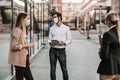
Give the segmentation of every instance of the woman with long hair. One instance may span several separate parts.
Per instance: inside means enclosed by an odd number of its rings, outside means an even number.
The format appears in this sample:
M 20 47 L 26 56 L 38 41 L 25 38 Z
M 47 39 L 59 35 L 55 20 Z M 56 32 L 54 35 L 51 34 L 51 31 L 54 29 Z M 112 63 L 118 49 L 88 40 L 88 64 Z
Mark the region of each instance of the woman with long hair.
M 97 71 L 100 75 L 100 80 L 120 80 L 120 25 L 119 16 L 116 12 L 112 11 L 110 11 L 106 16 L 106 23 L 109 27 L 110 28 L 109 31 L 105 32 L 103 35 L 101 48 L 99 53 L 100 53 L 101 62 L 100 63 Z
M 29 16 L 25 13 L 20 13 L 17 17 L 15 28 L 12 30 L 10 38 L 11 38 L 10 43 L 10 49 L 8 61 L 9 64 L 14 65 L 15 69 L 16 80 L 23 80 L 25 78 L 27 80 L 34 80 L 29 66 L 29 54 L 27 49 L 34 46 L 34 44 L 32 43 L 27 43 L 26 36 L 26 26 L 30 25 L 30 23 Z

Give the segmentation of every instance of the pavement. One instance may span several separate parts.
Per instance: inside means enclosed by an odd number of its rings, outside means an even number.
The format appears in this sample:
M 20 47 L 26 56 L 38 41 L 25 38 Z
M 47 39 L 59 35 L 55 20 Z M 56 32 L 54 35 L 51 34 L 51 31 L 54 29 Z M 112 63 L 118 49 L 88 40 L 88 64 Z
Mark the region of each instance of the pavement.
M 71 44 L 67 46 L 67 51 L 66 49 L 67 55 L 67 65 L 69 76 L 69 80 L 100 80 L 98 79 L 99 75 L 95 72 L 97 71 L 98 64 L 99 66 L 100 59 L 98 55 L 99 43 L 98 36 L 99 35 L 95 34 L 90 35 L 90 39 L 87 39 L 85 35 L 81 34 L 80 33 L 80 32 L 76 30 L 77 31 L 71 31 L 72 35 L 72 37 L 73 39 Z M 43 49 L 42 48 L 40 52 L 39 52 L 31 63 L 31 70 L 35 80 L 50 80 L 50 75 L 49 58 L 49 50 L 50 46 L 47 44 Z M 57 63 L 56 77 L 57 79 L 55 80 L 63 80 L 62 78 L 62 74 L 61 69 L 59 63 Z
M 82 34 L 81 33 L 81 32 L 77 30 L 73 30 L 72 32 L 71 30 L 72 38 L 72 43 L 69 45 L 68 45 L 66 50 L 67 54 L 67 64 L 69 76 L 69 80 L 99 80 L 98 78 L 98 74 L 96 72 L 98 65 L 100 61 L 99 57 L 98 56 L 99 42 L 98 38 L 98 34 L 90 34 L 90 39 L 87 39 L 86 35 Z M 31 63 L 31 65 L 30 65 L 32 73 L 34 77 L 34 80 L 50 80 L 50 76 L 49 57 L 49 47 L 51 47 L 47 44 L 32 58 Z M 0 80 L 4 80 L 5 77 L 9 77 L 7 76 L 10 75 L 10 65 L 7 64 L 8 53 L 9 49 L 9 39 L 10 35 L 8 34 L 0 34 L 0 48 L 1 52 L 0 54 L 3 56 L 0 56 L 1 61 L 0 62 Z M 62 80 L 62 73 L 58 62 L 57 64 L 57 68 L 56 72 L 57 80 Z
M 9 41 L 10 43 L 9 38 L 9 34 L 0 34 L 0 56 L 1 54 L 0 59 L 1 59 L 0 62 L 0 80 L 4 80 L 2 79 L 6 77 L 9 75 L 10 75 L 10 65 L 8 65 L 8 60 L 9 46 Z
M 98 34 L 100 32 L 98 30 L 92 29 L 90 31 L 89 29 L 89 34 Z M 85 30 L 78 29 L 81 34 L 86 34 L 87 30 L 85 33 Z

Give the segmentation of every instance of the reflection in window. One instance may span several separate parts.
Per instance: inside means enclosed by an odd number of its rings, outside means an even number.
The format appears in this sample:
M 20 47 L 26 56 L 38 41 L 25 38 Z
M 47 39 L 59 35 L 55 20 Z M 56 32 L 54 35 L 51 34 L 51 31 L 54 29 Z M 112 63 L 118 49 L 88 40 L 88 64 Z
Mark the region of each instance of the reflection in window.
M 8 9 L 3 8 L 2 10 L 1 8 L 1 13 L 2 23 L 5 24 L 9 24 L 11 20 L 11 11 L 12 10 Z

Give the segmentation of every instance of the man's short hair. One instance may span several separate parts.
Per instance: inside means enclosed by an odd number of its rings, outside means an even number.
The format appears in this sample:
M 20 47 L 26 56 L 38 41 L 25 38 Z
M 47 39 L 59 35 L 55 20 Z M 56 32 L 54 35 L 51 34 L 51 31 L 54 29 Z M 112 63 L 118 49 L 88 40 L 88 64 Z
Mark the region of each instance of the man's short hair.
M 57 17 L 61 17 L 61 21 L 62 19 L 62 14 L 58 12 L 55 12 L 51 15 L 54 16 L 52 15 L 57 15 Z

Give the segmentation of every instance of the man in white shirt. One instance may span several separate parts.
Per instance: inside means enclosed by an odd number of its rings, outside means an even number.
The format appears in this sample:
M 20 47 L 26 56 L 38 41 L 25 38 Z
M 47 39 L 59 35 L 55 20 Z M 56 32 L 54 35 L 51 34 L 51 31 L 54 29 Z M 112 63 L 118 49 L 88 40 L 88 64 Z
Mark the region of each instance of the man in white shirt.
M 56 66 L 57 60 L 59 61 L 63 75 L 63 80 L 68 80 L 68 73 L 66 63 L 66 49 L 65 51 L 66 45 L 69 45 L 67 44 L 71 43 L 71 35 L 69 27 L 63 24 L 62 21 L 62 17 L 61 13 L 55 12 L 52 16 L 54 21 L 54 25 L 50 28 L 49 35 L 49 39 L 48 41 L 50 45 L 50 50 L 49 54 L 50 60 L 50 74 L 51 80 L 56 80 Z

